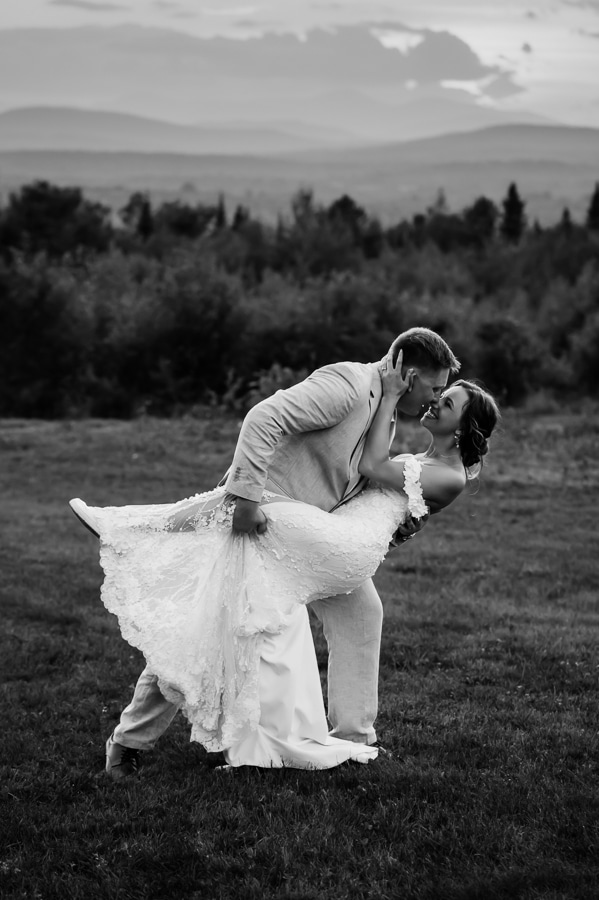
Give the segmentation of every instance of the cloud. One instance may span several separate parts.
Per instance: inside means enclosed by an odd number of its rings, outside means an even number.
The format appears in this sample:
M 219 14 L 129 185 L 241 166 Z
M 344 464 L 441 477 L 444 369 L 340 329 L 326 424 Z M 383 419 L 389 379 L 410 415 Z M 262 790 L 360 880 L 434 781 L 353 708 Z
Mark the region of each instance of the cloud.
M 400 95 L 408 83 L 425 90 L 443 88 L 444 83 L 457 84 L 468 93 L 493 100 L 517 94 L 522 90 L 511 78 L 517 62 L 486 64 L 468 43 L 450 32 L 410 27 L 382 16 L 375 22 L 311 29 L 300 36 L 271 21 L 261 21 L 261 16 L 253 16 L 254 9 L 266 12 L 266 4 L 256 3 L 245 7 L 251 13 L 227 19 L 231 37 L 187 38 L 180 52 L 187 55 L 191 72 L 197 66 L 203 80 L 214 65 L 214 75 L 272 81 L 280 79 L 315 90 L 349 92 L 356 89 L 388 92 L 389 96 Z M 176 0 L 154 0 L 153 6 L 173 21 L 184 12 L 183 3 Z M 52 0 L 56 3 L 83 4 L 85 9 L 109 6 L 109 0 Z M 155 53 L 162 52 L 170 57 L 174 52 L 174 39 L 170 37 L 163 50 L 153 45 L 150 65 L 155 65 Z M 241 5 L 233 0 L 226 11 L 230 13 Z M 217 4 L 213 1 L 203 9 L 214 10 Z M 242 41 L 234 39 L 234 32 L 247 38 Z M 223 5 L 218 12 L 222 15 L 227 7 Z M 198 16 L 202 13 L 199 7 L 193 10 Z
M 426 33 L 428 29 L 412 27 L 405 24 L 397 20 L 376 20 L 374 21 L 367 21 L 361 22 L 361 27 L 367 28 L 371 31 L 395 31 L 399 33 L 409 33 L 422 35 Z
M 172 0 L 152 0 L 152 7 L 162 12 L 169 14 L 173 18 L 181 20 L 184 19 L 196 19 L 196 14 L 185 9 L 177 2 L 172 2 Z
M 398 23 L 379 22 L 339 28 L 336 35 L 329 36 L 330 49 L 326 52 L 324 36 L 310 31 L 306 49 L 308 64 L 316 72 L 319 44 L 321 52 L 333 57 L 333 44 L 337 44 L 335 67 L 337 73 L 342 73 L 346 84 L 354 83 L 371 84 L 373 88 L 385 84 L 399 89 L 408 87 L 428 89 L 444 88 L 449 85 L 467 94 L 491 100 L 519 93 L 522 89 L 512 81 L 511 66 L 489 65 L 483 62 L 466 42 L 450 32 L 411 28 Z M 360 68 L 356 67 L 355 60 L 360 59 Z
M 232 7 L 224 9 L 220 9 L 211 7 L 202 7 L 201 11 L 209 15 L 220 16 L 226 17 L 226 16 L 249 15 L 258 11 L 258 7 L 254 6 L 240 6 L 238 7 Z
M 425 87 L 441 86 L 445 82 L 477 83 L 480 94 L 490 96 L 507 96 L 522 90 L 511 81 L 511 66 L 486 65 L 467 43 L 450 32 L 411 28 L 397 23 L 377 21 L 355 25 L 311 29 L 300 39 L 295 33 L 269 30 L 235 48 L 235 67 L 241 66 L 243 58 L 256 76 L 261 78 L 278 71 L 280 77 L 297 79 L 300 73 L 319 83 L 349 86 L 394 86 L 400 89 L 409 83 Z M 250 21 L 244 16 L 241 24 L 249 29 Z M 227 52 L 226 42 L 220 46 L 220 51 Z M 487 93 L 487 85 L 495 94 Z
M 381 26 L 371 29 L 371 33 L 375 35 L 380 40 L 384 47 L 398 49 L 404 54 L 411 49 L 421 43 L 424 38 L 422 31 L 410 30 L 398 30 L 396 26 L 390 26 Z
M 565 5 L 582 9 L 587 9 L 599 13 L 599 0 L 564 0 Z
M 514 81 L 511 73 L 506 72 L 502 72 L 488 81 L 484 86 L 483 94 L 493 100 L 501 100 L 514 95 L 524 92 L 525 89 L 519 85 Z
M 409 68 L 411 77 L 422 83 L 438 82 L 442 80 L 458 80 L 467 81 L 481 79 L 496 71 L 495 67 L 485 66 L 469 45 L 456 36 L 446 31 L 440 32 L 427 31 L 419 44 L 409 49 L 405 54 L 406 64 Z
M 485 64 L 468 43 L 449 31 L 410 27 L 397 21 L 385 20 L 363 22 L 353 28 L 362 30 L 376 37 L 387 50 L 392 48 L 398 51 L 402 67 L 406 73 L 406 80 L 422 84 L 449 82 L 490 82 L 491 78 L 510 71 L 501 67 Z
M 230 27 L 241 30 L 250 30 L 254 32 L 258 31 L 261 33 L 267 31 L 287 31 L 288 29 L 282 21 L 258 19 L 243 19 L 229 23 Z
M 49 0 L 50 5 L 75 8 L 92 12 L 99 12 L 120 11 L 129 10 L 130 7 L 119 4 L 107 2 L 98 2 L 98 0 Z
M 522 93 L 526 90 L 515 79 L 515 61 L 504 58 L 503 62 L 495 65 L 485 64 L 469 44 L 449 31 L 436 31 L 426 28 L 413 28 L 393 21 L 378 22 L 365 25 L 387 47 L 394 47 L 398 49 L 402 58 L 402 65 L 407 74 L 404 84 L 438 85 L 454 88 L 493 102 Z M 521 45 L 521 52 L 528 55 L 534 52 L 532 44 L 526 42 Z M 537 18 L 536 13 L 530 12 L 530 18 Z

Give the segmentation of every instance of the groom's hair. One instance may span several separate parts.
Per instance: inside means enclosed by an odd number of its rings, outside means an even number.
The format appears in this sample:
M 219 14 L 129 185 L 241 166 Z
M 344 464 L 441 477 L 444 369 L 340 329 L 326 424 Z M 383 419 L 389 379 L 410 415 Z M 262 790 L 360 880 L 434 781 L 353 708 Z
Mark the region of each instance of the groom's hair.
M 454 375 L 459 371 L 461 364 L 448 345 L 436 332 L 424 327 L 413 327 L 402 333 L 397 337 L 391 346 L 393 353 L 393 361 L 395 365 L 400 350 L 403 350 L 403 366 L 413 366 L 427 370 L 449 369 L 450 374 Z

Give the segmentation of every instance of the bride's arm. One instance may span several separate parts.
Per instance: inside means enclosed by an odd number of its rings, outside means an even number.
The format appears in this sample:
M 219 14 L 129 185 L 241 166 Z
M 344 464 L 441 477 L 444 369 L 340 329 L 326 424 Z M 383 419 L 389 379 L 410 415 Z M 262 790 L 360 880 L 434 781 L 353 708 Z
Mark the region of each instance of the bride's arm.
M 363 454 L 359 464 L 360 474 L 385 487 L 400 491 L 404 489 L 404 463 L 400 458 L 389 459 L 388 435 L 390 423 L 398 401 L 403 394 L 411 388 L 413 370 L 407 371 L 405 379 L 401 375 L 402 358 L 400 353 L 395 368 L 389 356 L 387 360 L 387 377 L 383 377 L 383 397 L 367 437 Z M 460 476 L 447 467 L 438 467 L 426 466 L 422 468 L 420 479 L 424 499 L 433 514 L 453 501 L 463 489 L 463 482 Z
M 464 480 L 460 475 L 446 466 L 438 466 L 423 465 L 419 477 L 423 498 L 431 514 L 438 512 L 456 499 L 462 491 L 464 486 Z M 398 458 L 377 464 L 368 472 L 363 473 L 373 481 L 385 487 L 398 491 L 404 490 L 405 481 L 404 466 L 404 461 Z
M 360 474 L 369 478 L 379 481 L 378 473 L 383 471 L 389 461 L 389 431 L 398 400 L 407 392 L 411 390 L 415 370 L 409 369 L 404 377 L 402 373 L 403 355 L 403 350 L 400 350 L 394 367 L 390 350 L 386 358 L 381 376 L 382 384 L 382 398 L 377 411 L 368 432 L 362 456 L 358 468 Z M 399 465 L 403 474 L 403 464 Z
M 391 462 L 389 455 L 389 429 L 400 394 L 384 393 L 378 409 L 368 433 L 363 453 L 358 468 L 360 474 L 380 483 L 392 473 L 397 472 L 400 478 L 403 474 L 403 462 Z

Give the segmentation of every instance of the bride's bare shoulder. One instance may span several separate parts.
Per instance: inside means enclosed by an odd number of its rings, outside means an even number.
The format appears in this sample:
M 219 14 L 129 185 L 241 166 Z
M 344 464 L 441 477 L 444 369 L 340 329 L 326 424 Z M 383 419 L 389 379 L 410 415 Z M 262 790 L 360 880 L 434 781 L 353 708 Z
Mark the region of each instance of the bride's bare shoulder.
M 431 508 L 431 512 L 437 512 L 451 503 L 462 493 L 467 481 L 464 469 L 446 465 L 431 459 L 421 460 L 422 466 L 420 479 L 425 500 Z

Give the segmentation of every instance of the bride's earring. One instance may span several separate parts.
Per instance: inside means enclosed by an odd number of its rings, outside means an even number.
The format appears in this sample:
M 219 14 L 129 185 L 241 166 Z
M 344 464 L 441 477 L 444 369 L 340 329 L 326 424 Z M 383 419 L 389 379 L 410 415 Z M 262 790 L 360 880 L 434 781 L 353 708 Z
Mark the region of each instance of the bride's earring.
M 459 431 L 457 432 L 455 432 L 454 437 L 455 446 L 458 447 L 459 447 L 459 441 L 461 434 Z

